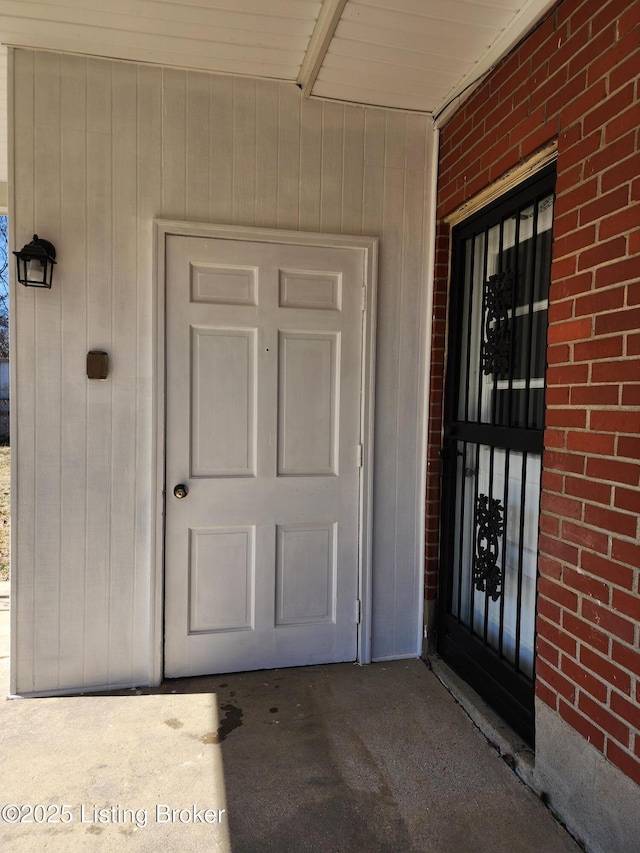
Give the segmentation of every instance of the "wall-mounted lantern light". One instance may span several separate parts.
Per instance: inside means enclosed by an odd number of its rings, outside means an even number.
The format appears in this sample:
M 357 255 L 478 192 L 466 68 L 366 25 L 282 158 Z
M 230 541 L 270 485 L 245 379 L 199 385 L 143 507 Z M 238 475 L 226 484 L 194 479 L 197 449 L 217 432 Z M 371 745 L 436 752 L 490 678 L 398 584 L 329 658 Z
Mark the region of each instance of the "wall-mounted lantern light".
M 51 288 L 53 267 L 56 263 L 56 250 L 51 242 L 34 235 L 32 241 L 24 246 L 22 250 L 13 252 L 17 259 L 17 271 L 18 279 L 24 286 Z

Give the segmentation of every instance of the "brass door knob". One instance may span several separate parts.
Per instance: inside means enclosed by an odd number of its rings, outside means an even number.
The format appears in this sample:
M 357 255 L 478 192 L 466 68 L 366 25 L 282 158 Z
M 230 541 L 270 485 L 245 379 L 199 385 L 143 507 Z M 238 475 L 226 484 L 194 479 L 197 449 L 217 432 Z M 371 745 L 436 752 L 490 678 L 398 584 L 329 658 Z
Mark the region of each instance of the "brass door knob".
M 185 498 L 188 494 L 188 487 L 184 484 L 179 484 L 174 487 L 173 493 L 176 498 L 181 499 Z

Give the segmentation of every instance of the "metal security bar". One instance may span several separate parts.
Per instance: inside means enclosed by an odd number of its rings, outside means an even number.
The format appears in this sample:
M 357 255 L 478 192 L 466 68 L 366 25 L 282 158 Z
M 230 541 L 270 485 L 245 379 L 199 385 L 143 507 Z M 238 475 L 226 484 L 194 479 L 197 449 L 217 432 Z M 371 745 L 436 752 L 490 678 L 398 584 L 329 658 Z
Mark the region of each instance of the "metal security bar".
M 543 439 L 548 293 L 550 272 L 554 174 L 550 170 L 454 231 L 449 351 L 443 449 L 442 600 L 444 607 L 440 636 L 440 651 L 530 742 L 533 738 L 533 694 L 538 522 Z

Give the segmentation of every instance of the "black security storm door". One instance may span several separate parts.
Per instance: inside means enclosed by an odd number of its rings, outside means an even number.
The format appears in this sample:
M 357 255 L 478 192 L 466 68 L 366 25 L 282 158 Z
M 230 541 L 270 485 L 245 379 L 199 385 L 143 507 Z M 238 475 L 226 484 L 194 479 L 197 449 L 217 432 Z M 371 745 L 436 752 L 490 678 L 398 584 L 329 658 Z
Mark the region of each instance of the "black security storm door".
M 554 171 L 550 168 L 454 229 L 443 452 L 443 492 L 441 548 L 442 576 L 439 653 L 528 741 L 533 743 L 534 662 L 538 526 L 543 439 L 548 295 L 551 259 Z

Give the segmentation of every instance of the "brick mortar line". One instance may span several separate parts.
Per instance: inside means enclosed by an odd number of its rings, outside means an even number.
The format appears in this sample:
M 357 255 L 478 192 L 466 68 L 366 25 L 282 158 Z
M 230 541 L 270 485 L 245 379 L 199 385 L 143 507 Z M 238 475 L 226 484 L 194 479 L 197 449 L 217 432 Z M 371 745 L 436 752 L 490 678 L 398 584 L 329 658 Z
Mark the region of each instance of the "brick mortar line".
M 605 610 L 612 615 L 628 623 L 634 627 L 634 636 L 639 625 L 632 617 L 613 609 L 613 606 L 605 602 L 602 602 L 585 593 L 575 589 L 556 579 L 545 576 L 545 580 L 565 591 L 570 592 L 577 597 L 577 605 L 582 605 L 585 600 L 590 603 Z M 582 612 L 574 611 L 556 600 L 551 598 L 542 591 L 538 591 L 538 595 L 547 601 L 557 606 L 562 610 L 593 625 Z M 615 634 L 615 641 L 628 647 L 635 651 L 635 640 L 628 641 Z M 596 621 L 594 626 L 599 630 L 605 632 Z M 631 598 L 637 598 L 632 593 Z M 628 590 L 624 591 L 629 594 Z M 576 568 L 568 566 L 570 568 Z
M 555 670 L 575 686 L 577 691 L 585 692 L 594 701 L 601 705 L 603 708 L 608 710 L 609 705 L 602 705 L 603 701 L 610 702 L 612 691 L 615 691 L 616 695 L 631 701 L 631 694 L 624 693 L 607 682 L 600 676 L 589 669 L 587 665 L 577 658 L 560 649 L 559 660 L 558 664 L 543 657 L 543 659 L 548 666 Z M 585 673 L 596 680 L 599 686 L 603 687 L 607 691 L 607 696 L 605 700 L 601 700 L 578 682 L 576 682 L 570 674 L 562 669 L 562 661 L 565 656 L 574 664 L 582 669 Z M 632 694 L 637 678 L 632 673 L 620 667 L 622 673 L 630 676 Z M 616 711 L 609 711 L 612 715 L 617 717 L 622 723 L 628 726 L 633 725 Z M 541 676 L 542 680 L 547 684 L 543 676 Z M 549 645 L 556 648 L 550 641 Z
M 584 506 L 592 506 L 596 509 L 600 510 L 604 510 L 617 513 L 626 517 L 638 519 L 638 514 L 631 510 L 627 510 L 620 508 L 615 505 L 607 505 L 593 502 L 571 496 L 565 499 L 571 500 Z M 540 514 L 550 518 L 557 518 L 563 521 L 567 521 L 578 525 L 594 532 L 605 532 L 611 534 L 609 529 L 588 523 L 582 518 L 571 518 L 549 510 L 543 509 Z M 616 532 L 615 536 L 624 540 L 628 540 L 635 544 L 637 541 L 637 535 L 627 534 Z M 552 534 L 546 533 L 550 538 L 562 540 Z M 565 493 L 552 492 L 561 497 L 566 497 Z M 577 547 L 588 550 L 587 546 L 579 545 Z
M 579 690 L 585 690 L 594 701 L 601 703 L 593 694 L 581 687 L 579 683 L 575 681 L 569 673 L 562 669 L 562 660 L 565 656 L 574 664 L 584 670 L 586 674 L 597 680 L 598 684 L 607 690 L 607 697 L 606 701 L 610 701 L 612 691 L 631 702 L 632 696 L 638 677 L 633 672 L 621 666 L 616 667 L 625 675 L 629 675 L 631 682 L 631 694 L 625 693 L 612 685 L 590 669 L 579 658 L 575 658 L 564 650 L 557 647 L 549 640 L 544 639 L 551 647 L 559 652 L 559 660 L 557 664 L 545 657 L 541 656 L 545 664 L 556 671 Z M 632 725 L 624 717 L 620 717 L 627 725 Z M 540 679 L 550 686 L 542 674 Z M 612 715 L 620 716 L 615 711 L 611 711 Z M 604 662 L 609 662 L 607 658 L 603 658 Z M 603 705 L 603 709 L 609 706 Z M 590 646 L 585 647 L 592 650 Z

